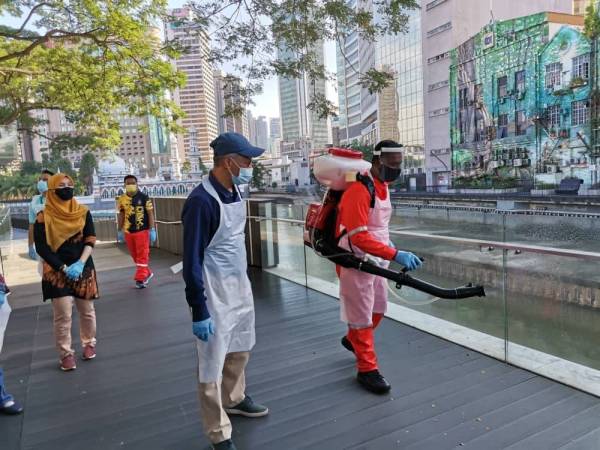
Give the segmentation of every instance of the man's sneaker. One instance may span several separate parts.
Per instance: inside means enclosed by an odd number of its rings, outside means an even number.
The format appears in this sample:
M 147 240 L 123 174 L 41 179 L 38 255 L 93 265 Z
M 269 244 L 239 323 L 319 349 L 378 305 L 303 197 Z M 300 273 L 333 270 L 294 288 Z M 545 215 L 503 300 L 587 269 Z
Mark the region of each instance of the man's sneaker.
M 371 392 L 378 394 L 385 394 L 390 391 L 391 387 L 389 383 L 385 379 L 377 370 L 366 372 L 358 372 L 357 377 L 358 382 L 362 387 Z
M 144 289 L 146 286 L 143 281 L 136 281 L 136 288 L 139 289 Z
M 96 357 L 96 354 L 95 347 L 91 345 L 88 345 L 84 347 L 83 352 L 83 360 L 90 360 Z
M 18 415 L 22 413 L 23 412 L 23 408 L 20 404 L 13 400 L 11 400 L 4 403 L 6 404 L 0 405 L 0 413 L 2 413 L 8 415 Z
M 74 356 L 72 355 L 68 355 L 63 358 L 62 358 L 61 362 L 60 367 L 62 371 L 70 371 L 76 369 L 76 365 Z
M 262 405 L 254 403 L 252 399 L 248 396 L 246 396 L 243 401 L 236 405 L 230 408 L 225 408 L 226 413 L 234 415 L 240 415 L 253 418 L 266 416 L 269 413 L 268 408 Z
M 144 287 L 148 287 L 146 286 L 148 285 L 150 280 L 154 277 L 154 274 L 152 273 L 150 273 L 144 280 L 142 283 L 143 283 Z
M 347 337 L 348 336 L 344 336 L 341 340 L 341 344 L 349 351 L 353 353 L 354 353 L 354 349 L 352 344 L 350 341 Z
M 236 447 L 231 439 L 229 439 L 216 444 L 213 444 L 213 449 L 216 450 L 237 450 Z

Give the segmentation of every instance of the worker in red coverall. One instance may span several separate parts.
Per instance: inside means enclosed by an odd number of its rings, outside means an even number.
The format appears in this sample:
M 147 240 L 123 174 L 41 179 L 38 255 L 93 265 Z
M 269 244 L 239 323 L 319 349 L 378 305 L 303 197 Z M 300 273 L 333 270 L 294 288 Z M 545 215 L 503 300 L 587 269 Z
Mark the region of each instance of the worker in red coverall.
M 393 213 L 388 186 L 401 175 L 402 150 L 401 145 L 393 141 L 380 141 L 375 147 L 371 170 L 362 176 L 370 178 L 374 185 L 374 200 L 365 182 L 353 182 L 344 193 L 339 203 L 337 231 L 339 246 L 354 253 L 361 258 L 368 254 L 382 267 L 388 267 L 390 261 L 395 261 L 411 271 L 421 266 L 421 260 L 412 253 L 396 250 L 389 238 L 389 224 Z M 380 394 L 388 393 L 391 387 L 379 371 L 374 344 L 374 331 L 384 316 L 387 306 L 387 279 L 353 269 L 338 267 L 342 320 L 348 324 L 348 334 L 341 339 L 344 347 L 355 353 L 358 371 L 357 380 L 368 391 Z

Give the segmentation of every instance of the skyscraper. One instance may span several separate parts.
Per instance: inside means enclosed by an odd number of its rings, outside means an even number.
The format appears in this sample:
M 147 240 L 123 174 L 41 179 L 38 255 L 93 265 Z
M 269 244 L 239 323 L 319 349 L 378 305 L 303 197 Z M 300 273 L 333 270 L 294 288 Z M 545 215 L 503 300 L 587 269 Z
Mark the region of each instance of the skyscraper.
M 325 80 L 310 80 L 307 74 L 303 74 L 300 78 L 295 79 L 279 77 L 279 93 L 282 141 L 288 144 L 284 148 L 294 148 L 293 157 L 299 157 L 307 149 L 324 147 L 329 141 L 328 118 L 319 118 L 316 112 L 307 108 L 316 93 L 326 96 L 326 85 Z M 318 63 L 324 64 L 323 42 L 316 46 L 315 51 Z M 279 51 L 279 57 L 284 60 L 290 60 L 294 58 L 293 54 L 284 49 Z
M 241 102 L 240 90 L 242 81 L 235 77 L 226 74 L 220 70 L 215 70 L 213 75 L 214 79 L 218 127 L 219 133 L 230 132 L 236 132 L 248 137 L 249 132 L 249 128 L 247 112 Z M 231 115 L 225 116 L 227 106 L 239 108 L 244 108 L 243 113 L 239 116 L 232 117 Z
M 339 105 L 339 115 L 340 137 L 342 143 L 349 143 L 356 140 L 366 143 L 373 143 L 376 139 L 377 103 L 377 96 L 368 92 L 360 83 L 360 75 L 375 67 L 375 45 L 362 37 L 356 32 L 352 32 L 347 38 L 337 45 L 336 49 L 337 67 L 337 82 Z M 358 10 L 373 12 L 372 0 L 348 0 L 347 5 Z
M 423 67 L 425 153 L 427 173 L 427 184 L 432 185 L 446 185 L 450 183 L 451 175 L 451 159 L 449 123 L 449 93 L 450 50 L 461 44 L 492 20 L 504 20 L 546 11 L 571 13 L 573 5 L 571 0 L 492 1 L 490 11 L 490 2 L 479 0 L 431 0 L 420 6 Z
M 269 124 L 269 129 L 270 135 L 269 133 L 270 138 L 276 139 L 281 137 L 281 126 L 280 119 L 278 118 L 271 118 Z
M 212 160 L 212 150 L 209 145 L 218 133 L 217 113 L 213 75 L 213 68 L 207 60 L 209 49 L 209 37 L 200 28 L 189 21 L 193 16 L 193 11 L 187 7 L 172 9 L 171 14 L 174 19 L 166 24 L 166 36 L 168 40 L 176 40 L 185 46 L 186 50 L 180 57 L 172 62 L 175 67 L 187 75 L 187 84 L 182 88 L 176 90 L 174 94 L 174 101 L 186 112 L 186 117 L 181 120 L 181 124 L 186 131 L 178 136 L 178 144 L 182 152 L 187 156 L 190 151 L 190 132 L 193 128 L 196 133 L 195 143 L 201 158 L 205 164 L 210 164 Z
M 256 146 L 264 149 L 268 149 L 269 139 L 268 126 L 267 121 L 265 116 L 259 116 L 256 120 L 255 124 L 256 128 Z

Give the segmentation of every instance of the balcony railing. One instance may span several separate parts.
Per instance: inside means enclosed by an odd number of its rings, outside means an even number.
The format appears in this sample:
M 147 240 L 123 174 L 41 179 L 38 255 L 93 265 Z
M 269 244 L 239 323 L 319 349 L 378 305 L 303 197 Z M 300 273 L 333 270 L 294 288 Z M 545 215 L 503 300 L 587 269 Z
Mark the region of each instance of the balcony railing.
M 580 250 L 536 245 L 521 241 L 517 233 L 512 234 L 506 224 L 507 217 L 501 218 L 498 227 L 488 221 L 490 232 L 486 238 L 468 237 L 453 237 L 399 229 L 403 220 L 397 216 L 393 219 L 391 235 L 396 247 L 424 256 L 426 263 L 414 276 L 436 284 L 455 287 L 470 282 L 485 285 L 487 297 L 455 301 L 437 299 L 406 287 L 398 291 L 390 281 L 388 317 L 512 364 L 600 396 L 600 349 L 598 345 L 600 332 L 600 248 L 592 247 Z M 261 252 L 260 259 L 264 270 L 312 289 L 337 297 L 338 283 L 334 265 L 303 245 L 303 230 L 304 206 L 264 203 L 259 205 L 257 214 L 249 218 L 249 225 L 256 230 L 250 233 L 250 249 Z M 522 225 L 526 227 L 526 219 L 518 216 L 507 220 L 523 221 Z M 517 242 L 505 242 L 513 236 Z

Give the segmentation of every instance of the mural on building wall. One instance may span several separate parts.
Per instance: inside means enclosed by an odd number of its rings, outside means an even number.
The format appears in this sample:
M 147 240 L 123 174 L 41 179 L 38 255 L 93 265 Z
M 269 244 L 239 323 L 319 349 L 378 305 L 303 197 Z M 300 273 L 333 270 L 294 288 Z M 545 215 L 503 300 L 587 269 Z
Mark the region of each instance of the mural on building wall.
M 451 133 L 453 176 L 470 178 L 493 176 L 502 179 L 514 178 L 525 182 L 535 180 L 554 184 L 567 176 L 576 176 L 590 181 L 590 98 L 592 90 L 590 84 L 590 42 L 577 28 L 553 23 L 547 12 L 488 25 L 478 34 L 453 51 L 450 77 L 451 95 Z

